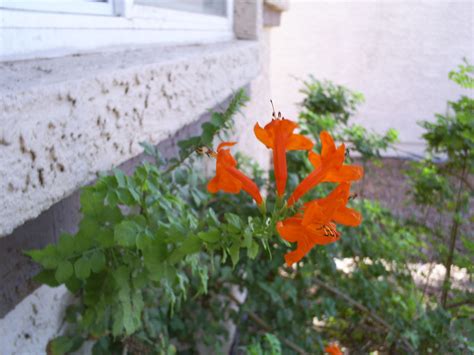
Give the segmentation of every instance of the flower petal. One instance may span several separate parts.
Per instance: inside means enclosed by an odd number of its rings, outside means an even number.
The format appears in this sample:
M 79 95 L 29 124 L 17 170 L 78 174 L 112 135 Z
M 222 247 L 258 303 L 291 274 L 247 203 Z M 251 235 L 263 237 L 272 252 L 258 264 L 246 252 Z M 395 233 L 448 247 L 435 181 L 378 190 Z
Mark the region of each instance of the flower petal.
M 314 168 L 315 169 L 319 168 L 321 166 L 322 162 L 321 157 L 319 154 L 312 151 L 311 150 L 308 154 L 308 157 L 310 161 Z
M 297 242 L 305 232 L 303 227 L 301 225 L 301 220 L 298 224 L 298 222 L 291 221 L 290 219 L 281 222 L 277 222 L 277 230 L 281 237 L 285 240 L 289 242 Z
M 333 217 L 333 220 L 337 223 L 349 226 L 359 226 L 362 220 L 362 215 L 357 211 L 353 209 L 345 207 L 343 207 L 338 209 L 335 213 Z
M 256 202 L 259 206 L 263 202 L 263 198 L 262 198 L 257 185 L 252 180 L 239 170 L 234 167 L 226 167 L 227 173 L 239 182 L 242 189 L 248 193 Z
M 322 146 L 321 155 L 324 159 L 330 154 L 336 151 L 336 147 L 333 139 L 331 135 L 326 131 L 322 131 L 320 134 L 320 138 Z
M 290 266 L 294 263 L 300 261 L 311 249 L 314 245 L 310 239 L 304 234 L 302 234 L 297 242 L 297 248 L 289 253 L 285 254 L 285 260 L 288 266 Z
M 229 147 L 234 145 L 238 142 L 222 142 L 218 145 L 217 150 L 218 151 L 222 150 L 221 149 L 225 147 Z
M 306 207 L 304 211 L 304 215 L 302 223 L 303 225 L 318 224 L 324 224 L 330 221 L 331 217 L 327 215 L 327 211 L 318 204 L 318 200 L 314 200 L 306 205 Z
M 350 181 L 360 180 L 363 176 L 363 168 L 358 166 L 352 165 L 345 165 L 337 169 L 331 169 L 327 174 L 323 180 L 323 182 L 329 182 L 340 183 Z
M 312 141 L 306 137 L 300 134 L 292 134 L 288 140 L 288 141 L 286 145 L 286 149 L 287 151 L 294 150 L 308 150 L 312 149 L 313 145 L 314 145 Z
M 210 193 L 217 193 L 219 189 L 219 183 L 218 185 L 219 179 L 216 175 L 215 177 L 210 180 L 207 185 L 207 188 Z
M 273 143 L 274 143 L 272 138 L 269 134 L 265 128 L 260 127 L 258 123 L 256 123 L 254 127 L 254 132 L 257 139 L 261 141 L 267 148 L 272 149 L 273 147 Z

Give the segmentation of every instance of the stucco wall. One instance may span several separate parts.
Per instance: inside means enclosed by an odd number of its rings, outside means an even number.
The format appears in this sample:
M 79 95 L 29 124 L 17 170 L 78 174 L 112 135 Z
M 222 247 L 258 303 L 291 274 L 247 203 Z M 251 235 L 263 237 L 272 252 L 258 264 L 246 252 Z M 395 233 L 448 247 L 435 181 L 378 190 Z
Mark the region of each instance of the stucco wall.
M 297 78 L 305 79 L 309 73 L 318 78 L 328 79 L 363 93 L 366 99 L 357 116 L 358 121 L 366 126 L 381 132 L 392 126 L 400 132 L 402 154 L 422 151 L 420 136 L 421 130 L 416 124 L 417 120 L 432 119 L 435 112 L 446 112 L 446 101 L 458 97 L 460 90 L 447 79 L 448 72 L 460 64 L 463 57 L 474 59 L 474 1 L 451 2 L 445 1 L 364 1 L 341 2 L 291 0 L 289 11 L 282 18 L 281 26 L 272 31 L 272 51 L 271 81 L 274 101 L 286 116 L 295 117 L 299 111 L 296 104 L 302 100 L 302 94 L 298 92 L 302 85 Z
M 235 41 L 228 43 L 196 47 L 152 48 L 116 53 L 110 52 L 83 56 L 0 64 L 1 87 L 0 92 L 0 213 L 0 236 L 5 235 L 27 220 L 36 217 L 39 213 L 93 179 L 99 171 L 107 170 L 142 152 L 138 142 L 145 141 L 157 143 L 196 119 L 203 113 L 222 101 L 238 88 L 247 84 L 258 74 L 260 66 L 258 42 Z

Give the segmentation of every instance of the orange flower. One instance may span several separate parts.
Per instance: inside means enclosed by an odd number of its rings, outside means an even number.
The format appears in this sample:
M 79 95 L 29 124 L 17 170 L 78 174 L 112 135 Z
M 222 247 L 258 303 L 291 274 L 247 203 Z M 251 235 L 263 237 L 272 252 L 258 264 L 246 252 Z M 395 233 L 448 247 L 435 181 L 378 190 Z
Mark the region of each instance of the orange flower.
M 210 180 L 207 186 L 209 193 L 215 193 L 220 190 L 228 193 L 235 194 L 239 193 L 242 189 L 248 193 L 255 200 L 258 205 L 262 204 L 263 200 L 261 196 L 257 185 L 252 180 L 239 170 L 236 168 L 237 163 L 231 154 L 229 149 L 222 149 L 225 147 L 235 146 L 236 142 L 223 142 L 217 147 L 216 164 L 216 176 Z
M 315 169 L 296 187 L 293 193 L 288 200 L 288 206 L 292 205 L 307 192 L 322 182 L 344 182 L 358 180 L 363 176 L 363 168 L 351 165 L 344 165 L 345 153 L 345 145 L 343 144 L 336 148 L 334 141 L 330 134 L 325 131 L 321 131 L 320 136 L 322 147 L 321 155 L 313 152 L 309 152 L 309 158 Z
M 286 151 L 295 150 L 309 150 L 313 147 L 313 143 L 307 138 L 302 135 L 292 133 L 299 126 L 294 122 L 284 118 L 282 119 L 272 119 L 272 121 L 263 128 L 260 127 L 258 123 L 254 126 L 254 132 L 257 138 L 268 148 L 273 150 L 273 161 L 277 191 L 279 196 L 283 196 L 285 191 L 287 176 L 287 172 Z
M 345 225 L 356 226 L 360 224 L 361 220 L 361 215 L 356 211 L 346 207 L 350 193 L 350 183 L 341 183 L 325 198 L 314 200 L 305 205 L 303 214 L 298 214 L 283 221 L 277 223 L 277 230 L 281 237 L 287 241 L 297 243 L 297 248 L 285 255 L 285 259 L 288 266 L 299 261 L 316 245 L 324 245 L 332 243 L 340 239 L 340 233 L 336 230 L 336 226 L 334 222 Z
M 334 343 L 331 344 L 325 347 L 325 352 L 330 355 L 343 355 L 343 354 L 338 345 Z

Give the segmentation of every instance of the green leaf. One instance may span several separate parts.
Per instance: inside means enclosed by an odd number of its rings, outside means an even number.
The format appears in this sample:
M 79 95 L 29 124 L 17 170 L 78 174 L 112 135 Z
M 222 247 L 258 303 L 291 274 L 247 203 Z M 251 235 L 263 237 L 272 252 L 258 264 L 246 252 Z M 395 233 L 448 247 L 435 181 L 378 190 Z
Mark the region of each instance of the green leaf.
M 138 235 L 142 230 L 142 227 L 135 222 L 129 220 L 125 220 L 116 226 L 114 232 L 114 240 L 120 245 L 126 247 L 132 247 L 136 246 L 136 242 Z
M 205 232 L 200 232 L 196 235 L 202 240 L 210 243 L 214 243 L 218 242 L 221 237 L 221 233 L 218 229 L 214 228 L 212 228 Z
M 174 263 L 181 261 L 187 255 L 193 254 L 200 251 L 202 243 L 198 237 L 192 235 L 183 242 L 181 246 L 174 250 L 169 257 L 169 262 Z
M 209 146 L 211 146 L 213 142 L 214 136 L 216 133 L 218 129 L 219 128 L 213 125 L 213 124 L 209 122 L 205 122 L 205 123 L 201 125 L 202 130 L 201 141 L 204 145 Z
M 119 187 L 123 188 L 127 187 L 127 181 L 126 177 L 122 171 L 118 169 L 114 169 L 114 175 L 116 179 L 118 186 Z
M 232 231 L 235 233 L 241 232 L 242 228 L 241 222 L 240 217 L 232 213 L 226 213 L 225 216 L 226 221 L 228 222 L 231 230 Z
M 56 246 L 51 244 L 40 250 L 31 250 L 24 253 L 29 256 L 33 259 L 33 260 L 37 262 L 47 269 L 56 269 L 61 260 L 60 256 L 58 254 Z
M 59 263 L 57 269 L 55 273 L 56 280 L 60 283 L 64 283 L 67 280 L 72 276 L 74 271 L 72 263 L 66 260 Z
M 252 241 L 250 248 L 247 249 L 247 254 L 250 259 L 255 259 L 258 254 L 259 248 L 259 246 L 257 242 L 256 241 Z
M 91 255 L 90 260 L 90 266 L 93 272 L 97 273 L 104 269 L 106 263 L 106 259 L 104 254 L 102 251 L 98 250 Z
M 60 285 L 55 276 L 55 272 L 52 270 L 43 270 L 32 278 L 34 279 L 33 280 L 42 284 L 45 284 L 51 287 L 56 287 Z
M 91 267 L 89 259 L 84 256 L 83 256 L 76 260 L 76 261 L 74 265 L 75 273 L 78 279 L 83 280 L 87 279 L 90 275 L 91 269 Z
M 74 239 L 71 235 L 67 234 L 62 234 L 59 239 L 57 246 L 57 249 L 60 255 L 64 258 L 66 258 L 73 254 L 74 254 L 75 248 L 75 243 Z
M 281 355 L 282 353 L 281 344 L 278 338 L 274 335 L 270 333 L 266 333 L 265 336 L 264 335 L 266 341 L 269 345 L 271 350 L 270 349 L 270 354 L 273 355 Z
M 47 347 L 47 351 L 48 355 L 63 355 L 75 351 L 79 349 L 83 343 L 85 339 L 79 336 L 59 336 L 48 343 Z
M 235 267 L 239 260 L 240 256 L 240 242 L 236 241 L 235 240 L 229 250 L 229 253 L 234 267 Z

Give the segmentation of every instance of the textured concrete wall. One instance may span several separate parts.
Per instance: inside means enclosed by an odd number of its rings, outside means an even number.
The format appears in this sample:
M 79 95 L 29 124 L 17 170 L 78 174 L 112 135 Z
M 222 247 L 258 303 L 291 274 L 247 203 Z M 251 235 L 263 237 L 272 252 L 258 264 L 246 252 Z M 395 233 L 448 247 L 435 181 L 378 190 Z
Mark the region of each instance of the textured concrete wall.
M 257 42 L 242 42 L 206 46 L 178 47 L 173 49 L 151 48 L 119 53 L 112 52 L 83 56 L 0 64 L 0 71 L 0 218 L 0 236 L 5 235 L 27 220 L 35 217 L 53 204 L 92 180 L 97 174 L 127 160 L 141 152 L 140 141 L 156 143 L 171 135 L 186 124 L 194 121 L 204 112 L 222 101 L 234 91 L 246 84 L 259 73 L 259 48 Z
M 302 85 L 298 79 L 305 79 L 309 73 L 321 79 L 328 79 L 362 92 L 367 99 L 357 116 L 359 122 L 380 132 L 392 127 L 400 131 L 401 147 L 404 151 L 418 152 L 422 150 L 420 135 L 421 129 L 416 125 L 417 120 L 432 119 L 435 112 L 445 113 L 446 101 L 457 98 L 461 91 L 447 79 L 448 72 L 457 66 L 465 55 L 473 61 L 474 39 L 474 1 L 453 2 L 449 1 L 371 1 L 333 2 L 292 0 L 289 11 L 283 15 L 281 26 L 272 31 L 272 65 L 271 80 L 274 100 L 282 111 L 289 117 L 295 117 L 298 112 L 297 104 L 304 97 L 298 92 Z

